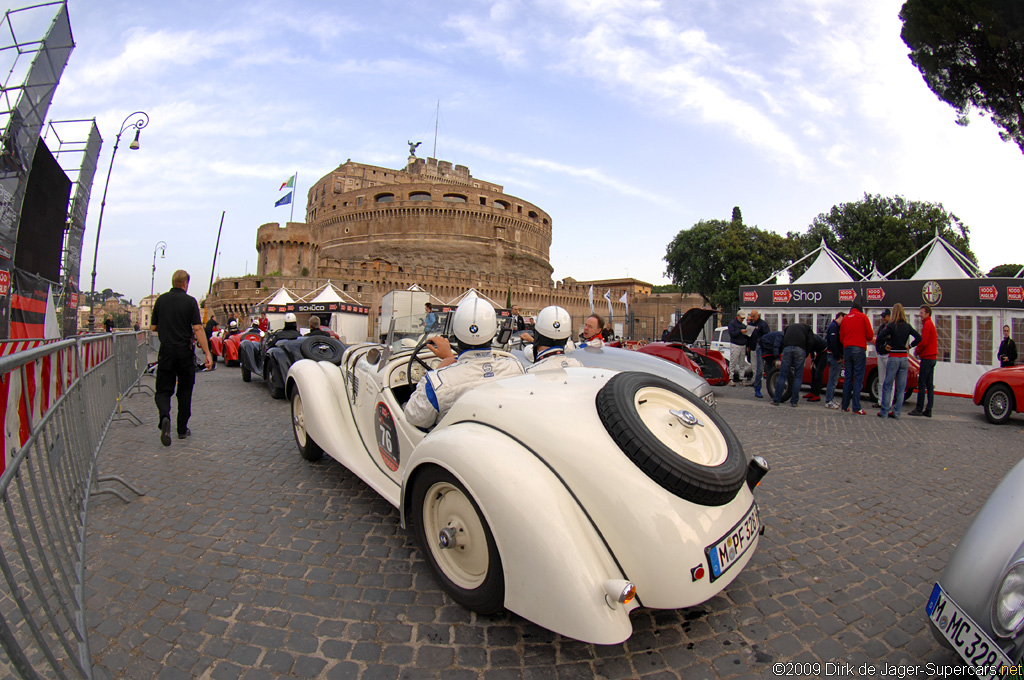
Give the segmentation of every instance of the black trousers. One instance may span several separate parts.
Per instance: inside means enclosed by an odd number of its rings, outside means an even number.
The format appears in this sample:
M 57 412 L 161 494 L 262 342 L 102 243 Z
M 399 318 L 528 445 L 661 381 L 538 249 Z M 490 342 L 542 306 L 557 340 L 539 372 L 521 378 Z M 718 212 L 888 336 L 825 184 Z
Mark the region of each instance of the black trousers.
M 171 398 L 177 386 L 178 411 L 177 416 L 177 431 L 180 435 L 186 432 L 191 414 L 191 401 L 195 378 L 195 361 L 194 350 L 190 347 L 173 347 L 161 346 L 158 356 L 155 389 L 155 402 L 159 412 L 159 424 L 165 417 L 170 418 Z

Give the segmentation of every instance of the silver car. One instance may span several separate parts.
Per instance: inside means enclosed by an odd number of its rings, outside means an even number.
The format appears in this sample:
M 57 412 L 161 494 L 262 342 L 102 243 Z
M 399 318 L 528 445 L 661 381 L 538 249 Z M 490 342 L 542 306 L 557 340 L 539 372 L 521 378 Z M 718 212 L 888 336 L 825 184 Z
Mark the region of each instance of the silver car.
M 974 667 L 976 677 L 1000 677 L 1008 672 L 998 669 L 1018 667 L 1024 660 L 1024 520 L 1024 460 L 1021 460 L 1006 476 L 979 511 L 954 551 L 938 582 L 934 586 L 925 610 L 934 635 L 944 645 L 956 651 L 967 664 Z

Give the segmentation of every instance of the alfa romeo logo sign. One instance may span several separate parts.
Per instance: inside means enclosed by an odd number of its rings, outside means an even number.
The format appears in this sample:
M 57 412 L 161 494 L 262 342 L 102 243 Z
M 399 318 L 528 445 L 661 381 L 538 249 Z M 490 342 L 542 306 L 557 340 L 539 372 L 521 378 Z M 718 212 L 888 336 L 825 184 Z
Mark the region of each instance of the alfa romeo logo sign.
M 932 305 L 936 305 L 941 301 L 942 295 L 942 289 L 938 282 L 934 281 L 928 281 L 922 288 L 922 297 L 925 303 Z

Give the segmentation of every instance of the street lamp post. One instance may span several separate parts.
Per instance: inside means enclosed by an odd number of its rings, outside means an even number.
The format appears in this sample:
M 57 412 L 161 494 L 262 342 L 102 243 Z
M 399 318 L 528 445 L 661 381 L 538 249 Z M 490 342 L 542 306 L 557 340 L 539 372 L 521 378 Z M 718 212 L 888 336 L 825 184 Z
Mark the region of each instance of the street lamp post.
M 149 115 L 142 111 L 138 111 L 131 114 L 124 120 L 115 140 L 103 194 L 97 227 L 93 264 L 91 275 L 90 310 L 88 321 L 90 331 L 94 330 L 95 320 L 95 304 L 96 270 L 99 242 L 103 215 L 113 164 L 122 134 L 129 129 L 135 129 L 135 137 L 128 147 L 133 150 L 139 149 L 139 141 L 140 131 L 149 123 Z
M 156 245 L 154 249 L 152 270 L 151 283 L 151 293 L 150 297 L 152 298 L 154 294 L 156 262 L 156 258 L 157 252 L 159 249 L 161 258 L 164 259 L 167 245 L 165 241 L 159 241 Z

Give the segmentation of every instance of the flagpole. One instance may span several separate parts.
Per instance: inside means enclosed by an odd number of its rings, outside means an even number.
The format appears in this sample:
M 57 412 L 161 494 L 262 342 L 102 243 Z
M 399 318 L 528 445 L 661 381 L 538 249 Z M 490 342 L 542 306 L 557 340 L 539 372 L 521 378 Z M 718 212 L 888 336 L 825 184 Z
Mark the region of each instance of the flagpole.
M 298 172 L 296 172 L 293 176 L 292 198 L 291 205 L 290 222 L 294 221 L 294 206 L 296 201 L 296 197 L 297 181 Z
M 219 249 L 219 243 L 226 211 L 222 211 L 222 214 L 218 231 L 214 253 L 213 262 L 211 269 L 211 275 L 207 298 L 209 298 L 212 294 L 212 289 L 216 267 L 217 254 Z M 204 305 L 204 316 L 209 311 L 208 307 Z

